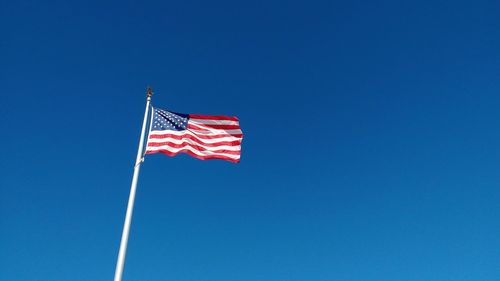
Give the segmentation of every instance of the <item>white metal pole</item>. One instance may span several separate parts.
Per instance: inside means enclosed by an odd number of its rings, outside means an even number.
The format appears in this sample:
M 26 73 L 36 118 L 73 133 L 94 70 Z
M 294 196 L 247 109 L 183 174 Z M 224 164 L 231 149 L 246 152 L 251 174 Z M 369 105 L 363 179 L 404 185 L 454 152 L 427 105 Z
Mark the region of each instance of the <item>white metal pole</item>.
M 129 235 L 132 216 L 133 212 L 136 190 L 140 168 L 140 165 L 142 161 L 143 154 L 143 150 L 144 138 L 150 104 L 152 93 L 151 87 L 148 87 L 147 92 L 147 100 L 145 112 L 139 144 L 134 170 L 129 197 L 125 220 L 122 234 L 119 252 L 115 272 L 114 281 L 122 281 L 123 272 L 126 253 Z

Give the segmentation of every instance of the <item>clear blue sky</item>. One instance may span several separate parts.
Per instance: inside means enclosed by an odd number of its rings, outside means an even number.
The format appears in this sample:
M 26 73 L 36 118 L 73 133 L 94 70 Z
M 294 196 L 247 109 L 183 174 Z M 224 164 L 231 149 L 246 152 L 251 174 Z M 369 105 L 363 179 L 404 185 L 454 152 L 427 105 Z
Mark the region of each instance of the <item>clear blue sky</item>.
M 162 155 L 149 155 L 142 167 L 123 281 L 317 281 L 416 280 L 491 281 L 500 279 L 500 115 L 500 29 L 499 4 L 495 1 L 297 1 L 38 1 L 2 1 L 0 5 L 0 120 L 2 157 L 0 171 L 0 280 L 87 281 L 112 281 L 145 103 L 145 89 L 148 84 L 154 88 L 153 105 L 179 112 L 238 116 L 245 134 L 241 163 L 202 161 L 183 155 L 173 158 Z

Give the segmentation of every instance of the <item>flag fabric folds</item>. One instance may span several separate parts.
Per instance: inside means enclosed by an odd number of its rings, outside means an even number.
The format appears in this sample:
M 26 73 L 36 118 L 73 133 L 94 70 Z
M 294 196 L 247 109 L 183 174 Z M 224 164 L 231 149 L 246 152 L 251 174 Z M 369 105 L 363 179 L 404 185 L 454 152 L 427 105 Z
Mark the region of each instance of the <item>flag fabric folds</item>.
M 241 146 L 243 135 L 237 117 L 201 115 L 195 114 L 183 114 L 155 108 L 153 108 L 150 125 L 150 130 L 145 154 L 162 153 L 170 156 L 174 156 L 180 153 L 186 153 L 194 157 L 202 160 L 213 159 L 220 159 L 235 162 L 240 162 Z

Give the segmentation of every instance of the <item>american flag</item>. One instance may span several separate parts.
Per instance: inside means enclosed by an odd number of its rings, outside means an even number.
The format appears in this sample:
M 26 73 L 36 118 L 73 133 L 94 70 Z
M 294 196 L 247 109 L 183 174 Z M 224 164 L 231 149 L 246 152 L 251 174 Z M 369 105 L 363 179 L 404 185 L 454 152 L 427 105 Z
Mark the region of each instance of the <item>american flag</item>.
M 153 112 L 151 118 L 150 131 L 146 148 L 146 154 L 159 153 L 163 153 L 170 156 L 174 156 L 180 153 L 186 153 L 194 157 L 202 160 L 211 159 L 221 159 L 236 162 L 240 162 L 241 144 L 243 136 L 237 117 L 201 115 L 195 114 L 183 114 L 155 108 L 153 108 Z

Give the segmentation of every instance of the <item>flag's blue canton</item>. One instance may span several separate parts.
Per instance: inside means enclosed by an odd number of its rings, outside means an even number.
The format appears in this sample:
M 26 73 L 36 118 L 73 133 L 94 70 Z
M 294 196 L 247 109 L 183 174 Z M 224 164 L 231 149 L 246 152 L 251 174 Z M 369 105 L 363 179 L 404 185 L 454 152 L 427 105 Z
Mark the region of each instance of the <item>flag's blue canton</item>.
M 153 131 L 158 130 L 170 130 L 179 131 L 186 130 L 188 122 L 189 115 L 185 114 L 176 113 L 163 110 L 154 108 L 154 112 L 152 128 Z

